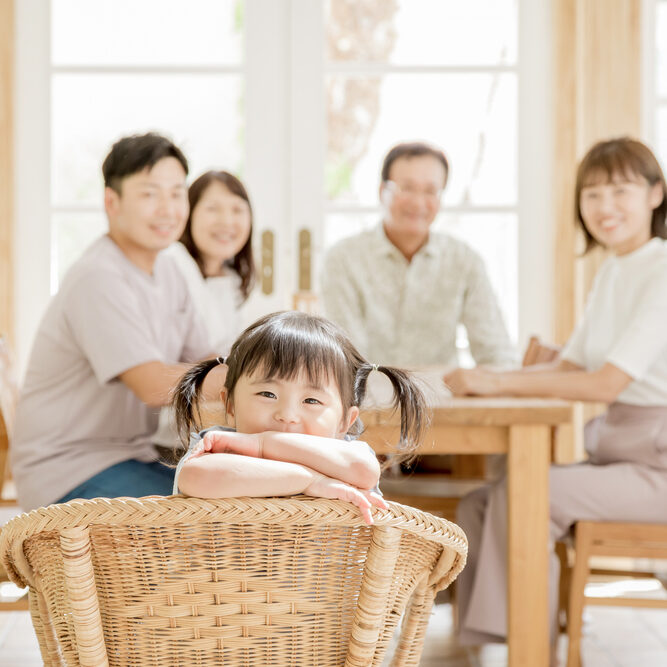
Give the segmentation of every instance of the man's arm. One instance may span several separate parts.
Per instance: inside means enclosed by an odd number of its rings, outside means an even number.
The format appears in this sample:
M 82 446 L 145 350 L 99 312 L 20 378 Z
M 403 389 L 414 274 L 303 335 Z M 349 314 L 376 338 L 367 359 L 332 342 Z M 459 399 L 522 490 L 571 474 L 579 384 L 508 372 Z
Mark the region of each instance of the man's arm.
M 174 389 L 182 376 L 191 366 L 184 364 L 168 364 L 158 361 L 152 361 L 135 366 L 121 373 L 118 377 L 141 401 L 152 407 L 159 407 L 169 404 L 172 398 Z M 202 400 L 218 400 L 224 383 L 227 366 L 218 366 L 211 370 L 204 381 L 202 396 Z

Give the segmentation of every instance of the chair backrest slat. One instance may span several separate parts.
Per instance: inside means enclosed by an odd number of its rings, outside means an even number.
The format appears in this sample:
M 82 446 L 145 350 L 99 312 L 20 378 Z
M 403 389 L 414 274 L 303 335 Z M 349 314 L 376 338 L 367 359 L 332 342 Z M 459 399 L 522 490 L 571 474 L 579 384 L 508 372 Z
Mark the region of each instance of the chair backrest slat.
M 90 530 L 86 527 L 64 528 L 60 533 L 60 545 L 62 554 L 64 577 L 67 589 L 67 597 L 70 602 L 76 634 L 77 650 L 81 667 L 108 667 L 108 663 L 103 632 L 91 554 Z

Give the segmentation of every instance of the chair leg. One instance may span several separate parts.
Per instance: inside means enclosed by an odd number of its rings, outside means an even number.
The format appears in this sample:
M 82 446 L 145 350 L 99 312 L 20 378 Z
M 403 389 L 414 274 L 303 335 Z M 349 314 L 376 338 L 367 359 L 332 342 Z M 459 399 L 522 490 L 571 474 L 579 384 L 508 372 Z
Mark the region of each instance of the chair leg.
M 39 644 L 43 662 L 45 667 L 63 667 L 66 663 L 60 647 L 46 601 L 41 591 L 36 589 L 30 588 L 29 595 L 29 600 L 31 616 L 33 625 Z
M 572 570 L 567 618 L 568 628 L 568 652 L 567 667 L 581 667 L 581 634 L 584 604 L 584 591 L 589 572 L 589 557 L 591 542 L 591 526 L 585 522 L 578 522 L 575 529 L 575 560 Z
M 452 615 L 453 629 L 455 634 L 458 635 L 460 628 L 459 608 L 457 590 L 457 582 L 456 580 L 449 586 L 450 594 L 450 599 L 452 610 Z
M 434 601 L 435 595 L 433 588 L 427 585 L 427 579 L 424 579 L 413 592 L 404 613 L 399 639 L 392 658 L 391 667 L 415 667 L 419 664 L 423 646 L 426 629 Z
M 567 633 L 568 627 L 567 615 L 568 611 L 570 586 L 572 574 L 572 569 L 569 562 L 567 545 L 563 542 L 556 542 L 555 551 L 560 563 L 559 591 L 558 612 L 558 626 L 560 632 Z

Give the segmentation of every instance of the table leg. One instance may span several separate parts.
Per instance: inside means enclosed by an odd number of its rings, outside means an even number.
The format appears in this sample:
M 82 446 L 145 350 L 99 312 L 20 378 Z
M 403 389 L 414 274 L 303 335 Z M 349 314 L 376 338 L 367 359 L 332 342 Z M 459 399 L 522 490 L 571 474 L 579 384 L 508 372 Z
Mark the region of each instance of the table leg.
M 510 667 L 547 667 L 549 660 L 548 565 L 548 471 L 550 459 L 551 429 L 545 425 L 518 425 L 509 427 L 508 475 L 508 638 Z

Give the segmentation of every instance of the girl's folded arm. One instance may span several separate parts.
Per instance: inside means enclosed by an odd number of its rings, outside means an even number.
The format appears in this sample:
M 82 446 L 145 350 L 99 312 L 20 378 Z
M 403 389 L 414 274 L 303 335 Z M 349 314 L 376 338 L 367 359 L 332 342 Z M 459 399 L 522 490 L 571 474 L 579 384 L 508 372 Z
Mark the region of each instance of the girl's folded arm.
M 349 441 L 305 434 L 271 431 L 249 434 L 227 431 L 212 431 L 204 435 L 203 450 L 219 454 L 226 453 L 237 454 L 249 457 L 258 457 L 268 460 L 302 465 L 325 475 L 344 482 L 361 489 L 372 489 L 378 484 L 380 473 L 380 466 L 372 450 L 366 443 L 359 441 Z
M 280 461 L 274 461 L 227 453 L 223 454 L 212 453 L 194 457 L 185 462 L 180 472 L 178 480 L 179 490 L 188 496 L 207 498 L 224 498 L 246 496 L 264 497 L 292 495 L 302 493 L 312 482 L 317 474 L 304 466 Z
M 258 434 L 262 440 L 262 456 L 266 459 L 300 464 L 328 476 L 342 481 L 360 489 L 371 489 L 378 485 L 380 474 L 380 465 L 372 450 L 364 441 L 348 441 L 305 434 L 289 433 L 271 431 Z
M 194 497 L 211 498 L 288 496 L 303 493 L 311 496 L 343 500 L 358 506 L 365 523 L 373 523 L 371 507 L 387 508 L 385 501 L 376 493 L 359 489 L 340 480 L 332 478 L 298 464 L 233 454 L 214 454 L 206 453 L 190 459 L 185 462 L 179 474 L 178 485 L 181 492 Z

